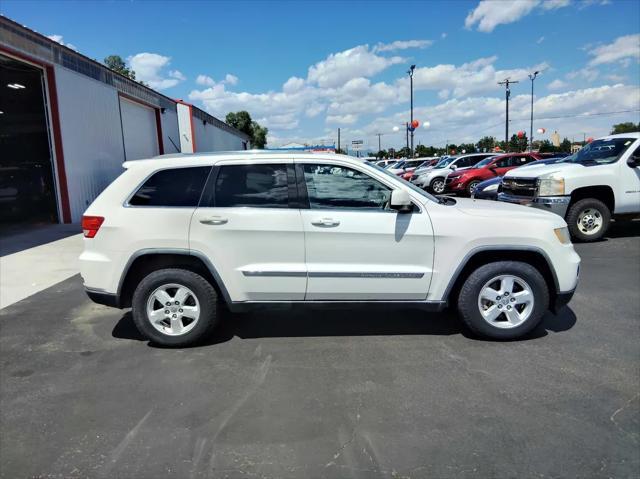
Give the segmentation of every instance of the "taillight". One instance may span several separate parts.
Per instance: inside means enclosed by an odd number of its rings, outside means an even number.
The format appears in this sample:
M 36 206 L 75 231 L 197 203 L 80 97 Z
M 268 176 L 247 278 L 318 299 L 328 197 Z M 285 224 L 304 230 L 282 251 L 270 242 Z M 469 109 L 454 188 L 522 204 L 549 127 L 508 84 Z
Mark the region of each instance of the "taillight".
M 100 227 L 104 221 L 104 217 L 96 216 L 83 216 L 81 224 L 82 224 L 83 233 L 85 238 L 94 238 L 96 235 Z

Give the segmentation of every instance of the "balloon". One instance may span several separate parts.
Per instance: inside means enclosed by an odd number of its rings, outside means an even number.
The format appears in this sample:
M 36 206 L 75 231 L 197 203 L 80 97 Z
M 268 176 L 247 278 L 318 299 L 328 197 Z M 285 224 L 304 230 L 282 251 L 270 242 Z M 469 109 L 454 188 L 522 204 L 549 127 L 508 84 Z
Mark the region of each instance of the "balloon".
M 500 151 L 500 147 L 499 146 L 495 146 L 494 149 L 495 153 L 496 152 Z
M 523 131 L 518 131 L 517 133 L 517 137 L 519 138 L 523 138 L 525 134 L 525 132 Z
M 594 141 L 594 138 L 592 137 L 588 137 L 586 140 L 587 143 L 590 143 Z
M 426 129 L 430 127 L 430 123 L 429 121 L 425 121 L 422 126 Z
M 416 128 L 412 126 L 410 126 L 409 125 L 408 130 L 412 132 L 415 131 Z
M 413 120 L 411 123 L 411 128 L 412 126 L 414 130 L 415 129 L 419 127 L 420 123 L 418 120 Z
M 544 134 L 546 131 L 546 129 L 544 128 L 538 128 L 537 131 L 538 134 Z
M 399 131 L 399 127 L 398 126 L 394 126 L 393 129 L 394 132 L 398 132 Z

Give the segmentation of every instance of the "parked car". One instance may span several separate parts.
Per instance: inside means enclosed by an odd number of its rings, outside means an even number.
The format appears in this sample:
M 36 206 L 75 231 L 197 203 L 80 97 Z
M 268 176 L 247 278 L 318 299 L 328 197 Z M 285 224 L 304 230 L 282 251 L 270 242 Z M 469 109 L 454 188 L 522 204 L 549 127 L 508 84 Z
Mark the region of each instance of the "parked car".
M 606 136 L 588 144 L 576 153 L 555 164 L 534 165 L 507 173 L 503 179 L 502 191 L 498 196 L 498 200 L 531 206 L 553 212 L 566 219 L 572 238 L 577 241 L 589 242 L 601 239 L 608 229 L 611 217 L 628 218 L 640 216 L 640 132 Z
M 465 155 L 448 157 L 442 160 L 431 170 L 419 176 L 414 182 L 418 186 L 437 194 L 445 193 L 445 181 L 447 176 L 454 170 L 458 170 L 471 167 L 483 159 L 494 156 L 494 153 L 478 153 Z
M 421 170 L 423 171 L 428 168 L 434 165 L 438 160 L 436 159 L 430 159 L 420 158 L 422 161 L 417 167 L 413 168 L 406 168 L 405 173 L 401 173 L 399 176 L 408 181 L 409 181 L 415 176 L 417 171 Z
M 400 175 L 414 170 L 424 162 L 424 159 L 412 159 L 414 160 L 409 159 L 404 161 L 398 165 L 394 165 L 387 170 L 393 174 Z
M 435 157 L 431 158 L 428 158 L 424 163 L 419 166 L 413 171 L 411 176 L 408 180 L 413 181 L 416 179 L 422 174 L 426 173 L 426 172 L 431 170 L 441 159 L 440 157 Z
M 471 197 L 478 199 L 497 200 L 498 194 L 501 190 L 501 186 L 503 177 L 494 177 L 478 184 L 473 190 Z M 561 162 L 567 155 L 554 156 L 544 153 L 538 155 L 549 158 L 531 162 L 517 168 L 525 168 L 532 165 L 549 164 Z
M 374 163 L 378 166 L 384 168 L 391 165 L 398 162 L 397 161 L 396 159 L 384 159 L 386 160 L 382 160 L 375 162 Z
M 473 332 L 500 340 L 519 337 L 535 328 L 548 309 L 556 310 L 571 299 L 577 284 L 580 259 L 569 240 L 565 221 L 557 215 L 509 204 L 480 202 L 468 199 L 436 198 L 381 168 L 343 155 L 246 151 L 231 153 L 208 153 L 125 162 L 125 170 L 89 207 L 82 219 L 85 246 L 79 260 L 86 293 L 96 302 L 122 308 L 131 306 L 134 323 L 144 336 L 158 345 L 183 346 L 202 340 L 218 325 L 223 301 L 232 312 L 279 304 L 340 306 L 362 305 L 422 308 L 427 311 L 440 311 L 449 304 L 457 306 L 460 318 Z
M 498 176 L 502 176 L 508 171 L 512 169 L 540 159 L 538 155 L 534 153 L 510 153 L 486 158 L 470 168 L 465 169 L 461 171 L 456 170 L 448 175 L 445 182 L 445 192 L 450 193 L 461 194 L 470 196 L 477 185 L 484 180 Z

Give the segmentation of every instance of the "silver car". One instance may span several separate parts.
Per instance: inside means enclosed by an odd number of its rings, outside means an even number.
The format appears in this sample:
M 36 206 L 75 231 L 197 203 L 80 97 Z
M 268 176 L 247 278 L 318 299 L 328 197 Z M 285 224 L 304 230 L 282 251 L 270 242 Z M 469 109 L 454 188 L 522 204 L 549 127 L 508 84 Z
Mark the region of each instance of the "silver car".
M 459 169 L 466 169 L 472 167 L 480 161 L 488 157 L 495 156 L 495 153 L 479 153 L 449 157 L 442 160 L 432 169 L 419 176 L 413 183 L 426 190 L 429 190 L 436 194 L 440 194 L 444 192 L 445 188 L 445 180 L 451 171 Z

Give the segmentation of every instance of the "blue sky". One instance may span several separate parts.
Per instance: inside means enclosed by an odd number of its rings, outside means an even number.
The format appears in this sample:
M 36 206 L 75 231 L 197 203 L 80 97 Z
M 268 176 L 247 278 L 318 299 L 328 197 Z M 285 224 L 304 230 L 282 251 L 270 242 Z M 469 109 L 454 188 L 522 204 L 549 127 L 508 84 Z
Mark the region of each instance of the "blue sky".
M 640 120 L 640 2 L 632 0 L 546 0 L 412 2 L 163 2 L 141 1 L 119 2 L 41 2 L 2 0 L 1 13 L 37 31 L 72 46 L 85 55 L 99 60 L 116 53 L 128 60 L 138 76 L 166 95 L 191 102 L 221 118 L 229 111 L 244 109 L 270 128 L 270 145 L 292 142 L 335 142 L 337 128 L 341 126 L 344 140 L 363 139 L 370 145 L 377 144 L 375 133 L 383 133 L 383 146 L 402 146 L 404 133 L 392 129 L 408 119 L 408 86 L 405 73 L 409 64 L 415 63 L 415 118 L 431 123 L 429 129 L 419 129 L 415 140 L 427 144 L 473 141 L 486 134 L 504 136 L 504 91 L 495 83 L 507 76 L 521 82 L 512 88 L 511 130 L 528 129 L 530 84 L 526 73 L 541 70 L 536 83 L 536 128 L 546 127 L 546 138 L 554 130 L 569 138 L 607 134 L 612 123 Z M 599 114 L 627 110 L 633 111 L 612 115 Z

